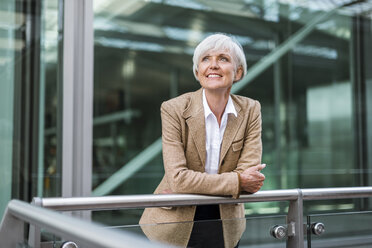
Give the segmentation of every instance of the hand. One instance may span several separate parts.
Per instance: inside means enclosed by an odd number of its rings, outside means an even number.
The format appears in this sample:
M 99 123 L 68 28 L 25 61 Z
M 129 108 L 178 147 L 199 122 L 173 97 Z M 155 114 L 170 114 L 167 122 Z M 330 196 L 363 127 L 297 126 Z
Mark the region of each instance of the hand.
M 173 194 L 172 190 L 168 189 L 166 189 L 162 191 L 161 194 Z
M 264 179 L 265 181 L 265 176 L 260 171 L 266 167 L 266 164 L 261 164 L 254 166 L 250 167 L 242 172 L 240 175 L 241 183 L 241 190 L 246 192 L 253 193 L 257 192 L 263 185 Z
M 173 191 L 169 189 L 165 189 L 161 191 L 161 194 L 173 194 Z M 172 206 L 169 206 L 165 207 L 160 207 L 163 209 L 169 210 L 173 208 Z

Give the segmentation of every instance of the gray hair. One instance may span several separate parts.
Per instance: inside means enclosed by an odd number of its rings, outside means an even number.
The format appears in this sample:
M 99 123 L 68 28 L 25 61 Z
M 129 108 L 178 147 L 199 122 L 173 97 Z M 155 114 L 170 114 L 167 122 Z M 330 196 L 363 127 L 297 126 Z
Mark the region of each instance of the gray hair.
M 247 71 L 247 67 L 246 58 L 243 49 L 241 45 L 234 37 L 223 34 L 218 33 L 209 36 L 199 43 L 197 47 L 195 48 L 193 58 L 193 72 L 196 79 L 198 80 L 196 73 L 198 70 L 198 65 L 201 56 L 202 56 L 209 51 L 226 50 L 230 52 L 237 68 L 242 67 L 243 71 L 243 75 L 242 75 L 241 79 L 246 75 Z

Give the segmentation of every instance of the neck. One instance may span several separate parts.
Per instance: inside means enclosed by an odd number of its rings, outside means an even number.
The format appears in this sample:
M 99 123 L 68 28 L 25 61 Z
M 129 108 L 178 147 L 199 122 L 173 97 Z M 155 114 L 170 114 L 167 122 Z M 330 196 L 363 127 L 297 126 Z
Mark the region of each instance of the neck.
M 219 124 L 220 126 L 221 122 L 222 116 L 225 110 L 228 101 L 231 88 L 227 90 L 222 92 L 223 91 L 217 91 L 209 90 L 205 89 L 205 94 L 207 101 L 209 107 L 213 113 L 216 117 Z

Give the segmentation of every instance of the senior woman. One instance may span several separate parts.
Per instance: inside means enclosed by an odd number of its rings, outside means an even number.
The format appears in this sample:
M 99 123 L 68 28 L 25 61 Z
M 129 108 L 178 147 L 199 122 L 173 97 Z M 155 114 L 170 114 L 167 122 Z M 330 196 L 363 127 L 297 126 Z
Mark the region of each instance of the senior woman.
M 195 92 L 187 93 L 163 103 L 161 109 L 163 155 L 165 174 L 159 185 L 155 190 L 155 194 L 171 193 L 188 193 L 227 196 L 238 198 L 241 192 L 255 193 L 262 187 L 265 176 L 260 172 L 265 166 L 261 161 L 262 146 L 261 139 L 261 118 L 259 102 L 249 98 L 230 94 L 232 85 L 240 80 L 246 73 L 246 59 L 241 45 L 232 37 L 222 34 L 215 34 L 206 38 L 195 48 L 193 59 L 193 70 L 195 77 L 201 84 L 201 88 Z M 192 206 L 165 208 L 146 208 L 142 216 L 140 222 L 143 231 L 150 239 L 184 247 L 237 247 L 240 239 L 245 229 L 244 208 L 243 204 L 223 204 L 219 205 Z

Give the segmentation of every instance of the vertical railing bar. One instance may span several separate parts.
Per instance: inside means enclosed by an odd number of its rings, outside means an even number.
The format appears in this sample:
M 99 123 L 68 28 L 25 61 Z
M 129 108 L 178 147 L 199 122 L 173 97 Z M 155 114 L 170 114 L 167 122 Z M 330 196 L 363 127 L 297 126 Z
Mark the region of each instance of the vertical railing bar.
M 34 225 L 30 223 L 30 227 L 28 235 L 28 245 L 32 247 L 41 247 L 41 228 Z M 42 207 L 42 198 L 38 197 L 34 197 L 31 203 L 31 205 Z
M 307 248 L 311 248 L 311 232 L 309 227 L 306 228 L 307 234 Z M 310 226 L 311 223 L 309 222 L 311 221 L 310 216 L 307 216 L 307 222 Z
M 303 215 L 303 198 L 301 189 L 297 189 L 298 193 L 298 198 L 295 200 L 290 200 L 287 218 L 288 237 L 287 242 L 287 248 L 304 248 L 304 242 Z
M 0 235 L 1 247 L 15 247 L 16 244 L 23 241 L 24 233 L 24 222 L 20 219 L 14 216 L 8 204 L 3 217 L 0 224 Z

